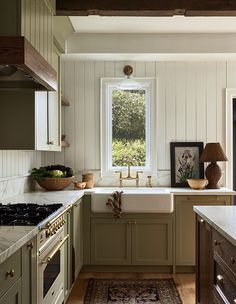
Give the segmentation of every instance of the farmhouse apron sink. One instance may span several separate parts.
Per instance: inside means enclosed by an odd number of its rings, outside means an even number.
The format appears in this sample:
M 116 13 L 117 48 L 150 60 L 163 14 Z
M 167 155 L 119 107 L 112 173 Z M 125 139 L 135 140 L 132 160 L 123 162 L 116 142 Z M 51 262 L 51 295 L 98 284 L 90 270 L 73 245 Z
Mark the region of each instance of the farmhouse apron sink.
M 122 209 L 123 213 L 172 213 L 174 209 L 173 194 L 169 193 L 168 189 L 164 188 L 100 188 L 95 191 L 91 196 L 91 208 L 92 212 L 99 213 L 106 213 L 111 212 L 111 208 L 105 205 L 110 195 L 115 191 L 123 191 L 122 198 Z

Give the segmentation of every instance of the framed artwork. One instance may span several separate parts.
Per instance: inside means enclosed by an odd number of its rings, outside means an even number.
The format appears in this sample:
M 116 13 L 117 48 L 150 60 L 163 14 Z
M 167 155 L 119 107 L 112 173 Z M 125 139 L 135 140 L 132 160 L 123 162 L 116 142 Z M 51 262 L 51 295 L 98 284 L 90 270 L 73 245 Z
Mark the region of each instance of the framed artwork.
M 204 178 L 204 164 L 199 162 L 200 157 L 203 151 L 203 142 L 170 142 L 171 162 L 171 187 L 184 187 L 188 186 L 187 179 L 198 178 Z

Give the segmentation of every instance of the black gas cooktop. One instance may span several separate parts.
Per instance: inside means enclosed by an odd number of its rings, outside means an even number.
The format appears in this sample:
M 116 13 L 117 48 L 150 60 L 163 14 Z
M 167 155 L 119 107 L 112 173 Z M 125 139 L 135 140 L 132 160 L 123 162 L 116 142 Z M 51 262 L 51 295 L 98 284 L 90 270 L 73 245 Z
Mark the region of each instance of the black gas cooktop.
M 61 207 L 62 207 L 62 204 L 48 204 L 42 205 L 31 203 L 18 203 L 16 204 L 8 204 L 6 205 L 0 204 L 0 225 L 5 225 L 28 226 L 33 226 L 37 225 Z

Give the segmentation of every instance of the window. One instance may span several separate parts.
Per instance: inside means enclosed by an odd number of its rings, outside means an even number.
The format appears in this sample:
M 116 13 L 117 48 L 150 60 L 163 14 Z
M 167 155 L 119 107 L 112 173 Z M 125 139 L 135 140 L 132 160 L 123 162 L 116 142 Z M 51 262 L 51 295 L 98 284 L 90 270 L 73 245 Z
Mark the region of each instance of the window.
M 136 80 L 141 84 L 139 88 L 130 86 L 127 88 L 120 88 L 119 84 L 123 79 L 111 79 L 103 78 L 101 81 L 101 152 L 102 176 L 107 177 L 114 176 L 114 171 L 118 169 L 125 169 L 129 163 L 132 167 L 132 171 L 141 170 L 152 173 L 156 171 L 156 114 L 155 89 L 155 79 L 140 79 Z

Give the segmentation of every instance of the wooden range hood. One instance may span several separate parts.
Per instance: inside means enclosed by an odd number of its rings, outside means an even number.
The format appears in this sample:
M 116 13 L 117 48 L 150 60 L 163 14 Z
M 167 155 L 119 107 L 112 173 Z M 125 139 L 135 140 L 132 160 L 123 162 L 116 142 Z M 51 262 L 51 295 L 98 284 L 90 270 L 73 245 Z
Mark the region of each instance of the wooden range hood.
M 39 53 L 28 41 L 25 37 L 19 36 L 0 36 L 0 88 L 31 88 L 39 90 L 57 91 L 57 73 L 51 66 Z M 8 74 L 3 72 L 8 70 L 13 71 Z

